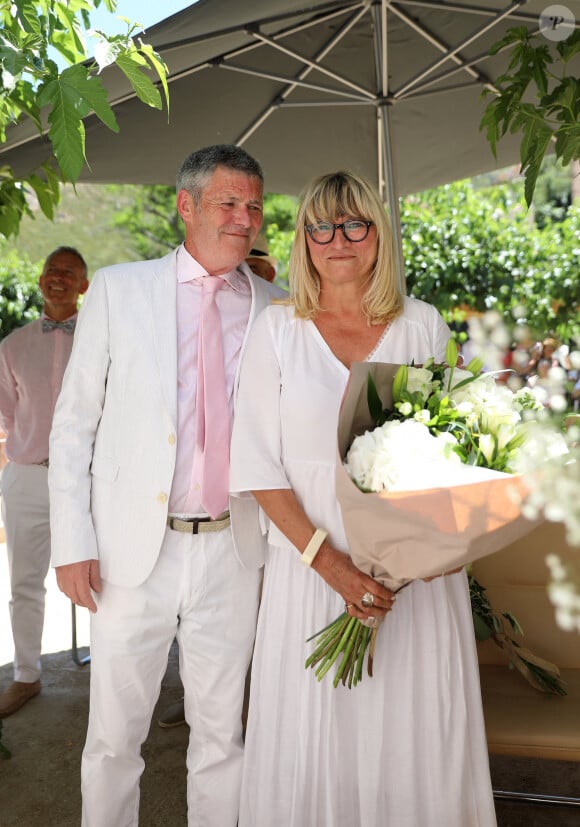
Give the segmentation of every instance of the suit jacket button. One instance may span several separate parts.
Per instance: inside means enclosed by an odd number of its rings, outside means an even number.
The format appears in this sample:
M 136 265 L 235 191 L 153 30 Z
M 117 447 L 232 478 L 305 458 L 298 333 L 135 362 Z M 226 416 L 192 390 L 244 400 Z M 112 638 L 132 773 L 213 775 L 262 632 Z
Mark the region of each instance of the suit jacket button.
M 162 492 L 160 493 L 159 493 L 157 497 L 157 501 L 162 504 L 166 502 L 168 498 L 166 493 Z
M 174 445 L 176 442 L 176 438 L 175 434 L 170 434 L 168 438 L 168 442 L 170 445 Z

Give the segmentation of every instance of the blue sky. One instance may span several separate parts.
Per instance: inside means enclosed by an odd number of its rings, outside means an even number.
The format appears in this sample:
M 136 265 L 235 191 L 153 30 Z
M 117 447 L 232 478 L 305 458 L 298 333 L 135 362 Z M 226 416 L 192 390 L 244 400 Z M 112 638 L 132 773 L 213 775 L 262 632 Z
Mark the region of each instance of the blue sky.
M 91 17 L 91 21 L 94 28 L 98 28 L 110 34 L 126 31 L 126 25 L 116 18 L 121 15 L 141 24 L 146 28 L 151 26 L 193 4 L 194 0 L 163 0 L 159 2 L 155 0 L 118 0 L 116 13 L 112 15 L 102 5 Z

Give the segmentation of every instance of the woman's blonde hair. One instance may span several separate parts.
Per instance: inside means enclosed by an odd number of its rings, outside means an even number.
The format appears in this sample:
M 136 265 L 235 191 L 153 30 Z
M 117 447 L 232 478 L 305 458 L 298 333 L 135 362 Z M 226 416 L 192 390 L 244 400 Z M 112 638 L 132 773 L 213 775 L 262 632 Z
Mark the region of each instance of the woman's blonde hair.
M 370 221 L 375 225 L 377 236 L 377 256 L 362 303 L 362 308 L 370 324 L 387 322 L 397 317 L 403 311 L 404 295 L 400 287 L 394 265 L 393 237 L 389 220 L 377 192 L 365 179 L 350 172 L 339 171 L 319 177 L 308 186 L 302 195 L 296 222 L 296 232 L 289 263 L 289 281 L 290 293 L 298 317 L 311 319 L 319 312 L 320 279 L 311 259 L 307 244 L 305 226 L 320 221 L 335 222 L 337 217 L 345 216 Z

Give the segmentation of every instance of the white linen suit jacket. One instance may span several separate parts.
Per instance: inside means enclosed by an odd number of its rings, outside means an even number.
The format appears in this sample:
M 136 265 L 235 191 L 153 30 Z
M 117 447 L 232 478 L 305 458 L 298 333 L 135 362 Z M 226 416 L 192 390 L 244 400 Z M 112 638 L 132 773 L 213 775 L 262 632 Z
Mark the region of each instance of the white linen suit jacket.
M 56 409 L 51 433 L 49 478 L 53 567 L 91 559 L 99 559 L 101 577 L 114 584 L 133 588 L 147 579 L 157 560 L 165 532 L 169 500 L 176 458 L 177 388 L 176 250 L 162 259 L 118 265 L 97 271 L 83 302 L 78 319 L 73 348 Z M 249 328 L 259 312 L 283 292 L 254 275 L 244 264 L 240 268 L 250 280 L 252 295 L 251 310 L 242 352 Z

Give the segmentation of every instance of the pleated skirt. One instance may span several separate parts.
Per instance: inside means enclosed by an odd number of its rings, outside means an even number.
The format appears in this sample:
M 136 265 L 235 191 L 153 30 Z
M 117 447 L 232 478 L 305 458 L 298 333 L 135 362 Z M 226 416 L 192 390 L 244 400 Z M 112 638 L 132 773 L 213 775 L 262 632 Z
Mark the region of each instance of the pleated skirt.
M 342 599 L 314 571 L 303 566 L 295 549 L 271 547 L 268 554 L 252 670 L 250 705 L 246 741 L 239 827 L 496 827 L 481 701 L 479 676 L 466 573 L 440 577 L 428 583 L 418 581 L 404 588 L 378 631 L 372 679 L 365 674 L 361 683 L 351 689 L 331 685 L 335 668 L 319 683 L 313 671 L 303 666 L 314 645 L 305 640 L 343 611 Z

